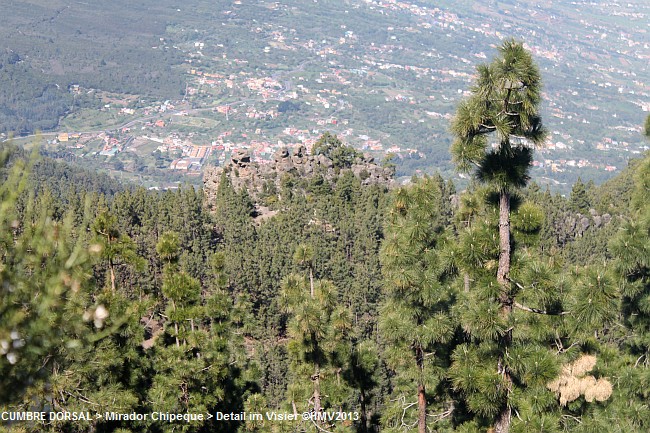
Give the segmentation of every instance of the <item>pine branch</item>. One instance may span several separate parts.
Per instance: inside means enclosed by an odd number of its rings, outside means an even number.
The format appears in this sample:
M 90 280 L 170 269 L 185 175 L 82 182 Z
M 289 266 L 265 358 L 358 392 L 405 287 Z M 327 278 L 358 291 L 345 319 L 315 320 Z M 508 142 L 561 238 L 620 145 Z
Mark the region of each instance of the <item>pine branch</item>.
M 309 419 L 319 431 L 326 433 L 333 433 L 321 427 L 316 423 L 312 417 L 309 417 Z
M 521 310 L 538 314 L 558 316 L 568 315 L 571 312 L 564 311 L 557 313 L 548 312 L 548 311 L 535 308 L 528 307 L 517 302 L 513 300 L 513 305 L 517 308 L 521 309 Z M 523 285 L 508 278 L 509 282 L 514 284 L 521 290 L 525 290 L 525 287 Z
M 561 416 L 566 419 L 571 419 L 575 421 L 579 424 L 582 424 L 582 420 L 580 418 L 570 415 L 566 414 Z
M 569 347 L 565 348 L 564 347 L 559 337 L 556 337 L 555 342 L 555 344 L 558 350 L 557 353 L 559 354 L 567 352 L 567 351 L 576 346 L 580 344 L 579 342 L 575 342 L 570 345 Z
M 647 355 L 643 354 L 637 359 L 634 365 L 634 368 L 637 368 L 639 364 L 644 357 L 646 357 L 646 362 L 644 362 L 644 365 L 648 364 L 647 363 Z
M 514 138 L 527 141 L 532 141 L 527 137 L 522 135 L 518 135 L 513 133 L 512 135 L 511 133 L 511 138 Z
M 560 316 L 570 314 L 570 312 L 564 311 L 557 313 L 552 313 L 545 310 L 543 310 L 535 308 L 531 308 L 514 301 L 513 304 L 515 307 L 520 309 L 524 311 L 545 315 Z
M 455 405 L 452 401 L 449 409 L 441 413 L 437 414 L 427 414 L 428 417 L 436 418 L 434 422 L 437 422 L 452 415 L 455 409 Z
M 68 391 L 62 391 L 72 397 L 76 398 L 85 403 L 88 404 L 95 406 L 99 406 L 99 404 L 91 401 L 87 398 L 78 392 L 77 391 L 76 395 L 71 393 Z
M 496 126 L 484 125 L 486 124 L 481 123 L 479 126 L 482 128 L 477 131 L 480 133 L 484 133 L 491 132 L 495 130 L 496 130 Z
M 403 394 L 398 397 L 389 401 L 400 402 L 401 402 L 403 411 L 400 422 L 401 422 L 401 426 L 399 427 L 407 427 L 405 428 L 410 429 L 416 426 L 418 422 L 416 419 L 416 422 L 410 425 L 405 422 L 406 413 L 409 408 L 413 406 L 417 405 L 417 402 L 411 403 L 406 403 L 406 398 Z

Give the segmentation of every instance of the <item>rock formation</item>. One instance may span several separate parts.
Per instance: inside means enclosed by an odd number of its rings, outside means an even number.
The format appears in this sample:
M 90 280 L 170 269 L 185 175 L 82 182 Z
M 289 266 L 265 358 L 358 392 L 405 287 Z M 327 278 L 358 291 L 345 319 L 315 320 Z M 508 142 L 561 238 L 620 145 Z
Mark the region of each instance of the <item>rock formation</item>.
M 349 168 L 337 168 L 332 160 L 321 154 L 315 156 L 307 153 L 305 146 L 300 146 L 292 153 L 285 147 L 281 148 L 275 152 L 271 161 L 267 163 L 260 163 L 252 161 L 249 153 L 243 150 L 234 150 L 231 156 L 231 161 L 223 167 L 206 167 L 204 174 L 204 189 L 208 203 L 214 202 L 214 198 L 224 171 L 236 190 L 246 188 L 254 201 L 262 193 L 265 184 L 272 183 L 280 190 L 280 183 L 287 175 L 299 178 L 310 178 L 318 173 L 325 179 L 331 181 L 334 177 L 346 171 L 350 171 L 361 180 L 363 185 L 380 184 L 390 185 L 393 181 L 394 170 L 376 165 L 371 157 L 358 157 Z

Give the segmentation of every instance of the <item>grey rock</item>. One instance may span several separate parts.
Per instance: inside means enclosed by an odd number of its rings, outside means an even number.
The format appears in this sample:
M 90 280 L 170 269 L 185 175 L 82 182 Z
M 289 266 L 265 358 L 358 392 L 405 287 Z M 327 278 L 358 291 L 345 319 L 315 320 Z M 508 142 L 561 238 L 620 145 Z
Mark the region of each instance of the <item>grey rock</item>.
M 325 156 L 321 154 L 319 154 L 315 159 L 317 164 L 327 168 L 329 168 L 333 167 L 333 163 L 330 159 Z
M 286 147 L 280 148 L 273 154 L 272 161 L 268 163 L 262 163 L 252 162 L 250 154 L 242 149 L 233 150 L 230 161 L 222 167 L 206 167 L 204 173 L 204 188 L 207 205 L 214 210 L 213 205 L 222 175 L 225 172 L 233 186 L 237 190 L 246 189 L 255 202 L 267 183 L 275 183 L 279 191 L 282 179 L 288 175 L 298 177 L 310 178 L 317 174 L 321 175 L 330 183 L 337 174 L 349 171 L 361 179 L 363 185 L 382 184 L 389 186 L 393 183 L 394 171 L 372 163 L 373 159 L 368 157 L 358 158 L 350 169 L 343 169 L 335 171 L 332 160 L 323 155 L 308 155 L 305 146 L 300 146 L 291 154 Z
M 305 156 L 306 154 L 306 148 L 302 145 L 300 145 L 296 151 L 294 155 L 295 156 L 299 158 L 301 158 Z
M 246 165 L 250 164 L 251 160 L 250 154 L 246 151 L 242 149 L 237 149 L 235 150 L 234 150 L 231 156 L 231 161 L 235 164 L 241 167 L 245 167 Z
M 289 158 L 289 152 L 287 148 L 283 147 L 279 149 L 273 154 L 273 158 L 276 163 L 281 161 L 287 158 Z
M 594 215 L 593 218 L 594 226 L 597 228 L 601 227 L 602 223 L 602 217 L 598 215 Z

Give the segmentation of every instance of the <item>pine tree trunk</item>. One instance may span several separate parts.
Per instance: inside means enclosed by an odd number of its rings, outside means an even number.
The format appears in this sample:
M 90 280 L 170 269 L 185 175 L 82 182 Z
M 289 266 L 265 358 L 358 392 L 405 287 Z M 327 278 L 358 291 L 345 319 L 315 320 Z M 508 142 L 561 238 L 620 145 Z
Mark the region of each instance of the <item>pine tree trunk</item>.
M 314 408 L 317 418 L 315 419 L 320 420 L 319 415 L 320 417 L 321 405 L 320 380 L 320 374 L 319 365 L 317 362 L 315 366 L 314 381 L 314 391 L 313 395 L 314 401 Z
M 313 273 L 313 269 L 310 265 L 309 269 L 310 287 L 310 293 L 312 300 L 314 297 L 314 282 Z
M 501 287 L 501 300 L 502 306 L 507 304 L 506 298 L 509 297 L 509 290 L 507 290 L 508 282 L 508 277 L 510 269 L 510 218 L 510 194 L 506 191 L 501 191 L 499 198 L 499 231 L 500 249 L 497 276 L 497 281 Z
M 505 433 L 509 432 L 509 430 L 511 419 L 511 410 L 509 406 L 502 410 L 499 414 L 494 426 L 494 433 Z
M 367 414 L 367 407 L 365 391 L 362 386 L 360 390 L 360 399 L 359 397 L 360 405 L 360 419 L 361 423 L 360 428 L 361 433 L 368 433 L 368 427 L 367 423 L 368 419 Z
M 418 433 L 426 433 L 426 392 L 425 387 L 423 383 L 418 383 Z M 418 346 L 415 350 L 416 350 L 416 363 L 420 372 L 421 376 L 424 368 L 424 353 L 422 347 Z
M 508 318 L 512 311 L 513 300 L 509 286 L 509 275 L 511 259 L 510 232 L 510 194 L 506 191 L 501 191 L 499 199 L 499 233 L 500 247 L 499 260 L 497 274 L 497 281 L 500 286 L 500 296 L 499 301 L 501 305 L 501 312 L 504 318 Z M 497 369 L 499 374 L 501 374 L 507 387 L 508 394 L 495 422 L 494 429 L 495 433 L 508 433 L 511 420 L 511 409 L 509 403 L 509 393 L 512 387 L 512 380 L 504 358 L 504 353 L 511 344 L 512 340 L 512 332 L 510 329 L 502 338 L 501 344 L 502 348 L 502 353 L 499 358 Z
M 426 433 L 426 403 L 425 388 L 423 384 L 419 384 L 418 387 L 418 433 Z
M 181 346 L 180 345 L 179 338 L 178 339 L 179 330 L 178 325 L 175 321 L 174 325 L 175 335 L 175 342 L 177 347 Z M 172 300 L 173 311 L 176 312 L 176 309 L 175 302 Z
M 109 260 L 109 265 L 111 284 L 111 288 L 112 292 L 115 292 L 116 284 L 116 278 L 114 268 L 114 264 L 113 266 L 112 260 Z

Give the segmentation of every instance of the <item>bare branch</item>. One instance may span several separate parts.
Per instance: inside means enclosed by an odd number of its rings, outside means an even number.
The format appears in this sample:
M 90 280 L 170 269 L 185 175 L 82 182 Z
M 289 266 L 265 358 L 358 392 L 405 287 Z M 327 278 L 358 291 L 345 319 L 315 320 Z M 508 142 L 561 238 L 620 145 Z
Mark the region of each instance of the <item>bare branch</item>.
M 88 404 L 95 406 L 99 406 L 99 404 L 91 401 L 86 397 L 81 394 L 82 393 L 77 392 L 76 395 L 71 393 L 68 391 L 62 391 L 66 394 L 67 394 L 72 397 L 76 398 L 85 403 Z
M 515 301 L 514 300 L 513 304 L 515 307 L 528 312 L 545 315 L 560 316 L 569 314 L 571 313 L 567 311 L 563 311 L 558 313 L 554 313 L 548 312 L 545 310 L 538 309 L 525 306 Z
M 416 423 L 410 424 L 410 425 L 405 422 L 406 413 L 409 408 L 413 406 L 417 405 L 417 402 L 411 403 L 406 403 L 406 398 L 404 395 L 400 395 L 400 396 L 394 399 L 390 400 L 395 402 L 400 401 L 402 405 L 403 412 L 400 421 L 402 426 L 407 427 L 405 428 L 410 429 L 414 427 L 418 424 L 417 418 L 415 422 Z
M 572 348 L 580 344 L 577 342 L 572 343 L 569 347 L 565 348 L 564 347 L 559 337 L 556 337 L 555 342 L 555 344 L 557 348 L 557 354 L 565 353 L 566 352 Z
M 434 422 L 437 422 L 452 415 L 455 409 L 455 406 L 453 402 L 451 402 L 449 409 L 441 413 L 437 414 L 427 414 L 428 418 L 429 417 L 435 418 Z
M 482 128 L 478 130 L 480 131 L 478 132 L 484 132 L 482 133 L 489 132 L 496 130 L 496 126 L 494 126 L 486 125 L 482 123 L 478 125 Z
M 515 307 L 521 309 L 521 310 L 538 314 L 558 316 L 567 315 L 571 313 L 567 311 L 563 311 L 558 313 L 552 313 L 545 310 L 534 308 L 528 307 L 518 303 L 518 302 L 514 301 L 513 304 Z M 526 290 L 525 286 L 515 281 L 508 279 L 508 281 L 514 284 L 521 290 Z
M 321 427 L 316 423 L 312 417 L 309 417 L 309 419 L 319 431 L 326 433 L 333 433 Z
M 645 357 L 647 356 L 644 354 L 640 356 L 635 363 L 634 368 L 636 368 L 639 364 L 641 360 Z
M 580 418 L 574 416 L 568 415 L 564 414 L 566 415 L 562 415 L 563 418 L 572 419 L 577 422 L 577 423 L 582 424 L 582 422 Z

